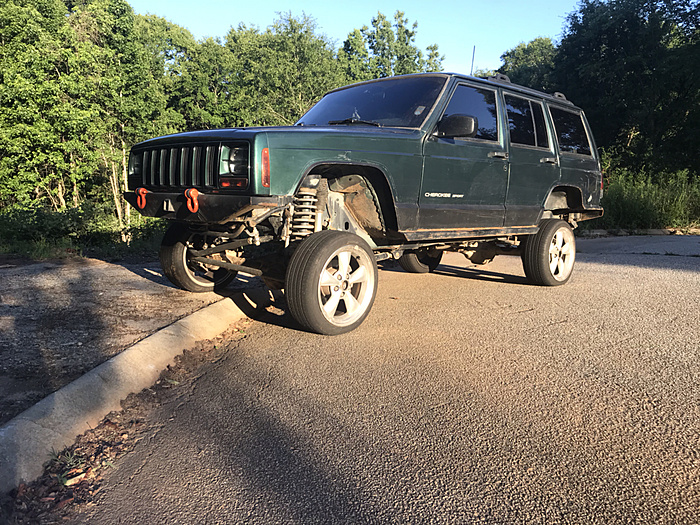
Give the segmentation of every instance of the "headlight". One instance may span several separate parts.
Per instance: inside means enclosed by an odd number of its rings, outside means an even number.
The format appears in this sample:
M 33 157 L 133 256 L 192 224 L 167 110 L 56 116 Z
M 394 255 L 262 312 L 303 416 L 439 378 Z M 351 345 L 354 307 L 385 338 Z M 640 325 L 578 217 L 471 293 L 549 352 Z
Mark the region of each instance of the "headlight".
M 245 189 L 248 185 L 248 179 L 249 157 L 247 145 L 237 146 L 229 145 L 221 145 L 219 173 L 219 186 L 223 188 L 240 189 Z
M 135 153 L 131 152 L 129 160 L 129 176 L 140 176 L 142 172 L 142 157 L 143 159 L 142 153 Z

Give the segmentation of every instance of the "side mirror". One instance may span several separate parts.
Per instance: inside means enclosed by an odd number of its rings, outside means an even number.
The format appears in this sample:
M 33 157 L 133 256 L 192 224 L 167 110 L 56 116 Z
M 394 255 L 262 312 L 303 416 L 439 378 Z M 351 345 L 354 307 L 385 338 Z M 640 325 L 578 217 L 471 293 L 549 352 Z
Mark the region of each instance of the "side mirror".
M 454 114 L 446 117 L 438 123 L 437 132 L 437 136 L 449 138 L 461 137 L 472 138 L 476 136 L 478 129 L 478 121 L 476 117 L 460 114 Z

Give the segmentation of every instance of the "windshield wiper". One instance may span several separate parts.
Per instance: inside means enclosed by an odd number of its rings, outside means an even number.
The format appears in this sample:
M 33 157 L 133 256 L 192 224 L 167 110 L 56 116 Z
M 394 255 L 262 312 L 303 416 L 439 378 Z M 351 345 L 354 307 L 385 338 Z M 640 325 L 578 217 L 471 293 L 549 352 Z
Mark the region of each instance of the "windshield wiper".
M 342 120 L 332 120 L 327 123 L 330 125 L 340 125 L 344 124 L 359 125 L 368 125 L 377 127 L 381 127 L 381 124 L 376 122 L 352 118 L 347 118 Z

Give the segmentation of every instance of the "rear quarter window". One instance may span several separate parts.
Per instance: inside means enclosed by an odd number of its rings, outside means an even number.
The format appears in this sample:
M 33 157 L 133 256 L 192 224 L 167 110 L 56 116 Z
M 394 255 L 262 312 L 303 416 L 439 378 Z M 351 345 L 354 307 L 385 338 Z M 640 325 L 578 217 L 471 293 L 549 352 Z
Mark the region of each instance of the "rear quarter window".
M 581 114 L 555 107 L 550 107 L 550 111 L 553 121 L 561 153 L 570 153 L 591 156 L 592 150 L 585 128 Z

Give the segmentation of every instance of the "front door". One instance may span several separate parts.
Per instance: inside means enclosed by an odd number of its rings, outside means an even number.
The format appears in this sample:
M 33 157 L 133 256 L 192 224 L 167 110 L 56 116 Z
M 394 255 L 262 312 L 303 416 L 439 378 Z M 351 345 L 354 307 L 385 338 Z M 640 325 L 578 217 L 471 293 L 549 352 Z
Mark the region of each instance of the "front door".
M 500 130 L 496 90 L 464 83 L 457 86 L 441 118 L 456 114 L 468 115 L 476 118 L 478 130 L 474 138 L 442 138 L 432 135 L 426 140 L 424 148 L 424 171 L 420 196 L 418 224 L 419 229 L 440 230 L 499 228 L 503 226 L 508 175 L 508 156 L 504 143 L 504 137 Z

